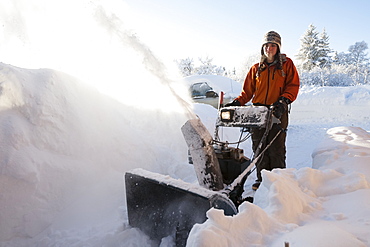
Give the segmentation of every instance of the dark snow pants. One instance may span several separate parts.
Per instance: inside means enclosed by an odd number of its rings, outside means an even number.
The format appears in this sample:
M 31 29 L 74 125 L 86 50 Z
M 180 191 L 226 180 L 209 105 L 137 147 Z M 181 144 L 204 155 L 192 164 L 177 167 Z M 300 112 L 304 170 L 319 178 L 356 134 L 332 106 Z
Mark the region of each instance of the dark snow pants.
M 279 131 L 279 130 L 283 129 L 282 130 L 279 135 L 272 144 L 267 150 L 257 163 L 256 165 L 257 175 L 257 180 L 262 182 L 261 170 L 265 169 L 270 171 L 275 168 L 286 168 L 286 148 L 285 144 L 286 138 L 286 131 L 288 124 L 288 112 L 286 112 L 280 117 L 281 124 L 273 124 L 273 125 L 267 137 L 265 142 L 262 147 L 261 151 L 269 144 Z M 265 131 L 265 129 L 255 129 L 252 133 L 253 152 L 255 152 L 258 146 Z

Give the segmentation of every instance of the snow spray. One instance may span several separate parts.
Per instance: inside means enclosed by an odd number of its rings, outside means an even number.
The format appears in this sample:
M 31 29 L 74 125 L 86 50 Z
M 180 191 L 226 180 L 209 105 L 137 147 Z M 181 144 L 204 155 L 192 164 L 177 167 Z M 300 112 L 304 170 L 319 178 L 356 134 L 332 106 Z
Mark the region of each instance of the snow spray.
M 166 67 L 138 37 L 134 32 L 129 30 L 125 25 L 131 21 L 129 15 L 128 8 L 123 1 L 113 0 L 109 1 L 89 0 L 76 1 L 70 0 L 60 1 L 36 0 L 32 1 L 16 0 L 5 0 L 0 3 L 0 48 L 3 62 L 26 68 L 50 68 L 68 73 L 95 87 L 103 93 L 113 97 L 125 104 L 139 101 L 136 93 L 140 90 L 141 98 L 149 99 L 150 103 L 144 101 L 145 107 L 171 108 L 178 109 L 163 98 L 160 103 L 161 97 L 169 97 L 163 93 L 172 94 L 188 118 L 195 118 L 190 105 L 180 94 L 185 90 L 175 90 L 167 74 Z M 154 81 L 158 81 L 165 89 L 156 88 Z
M 153 53 L 144 43 L 140 41 L 138 37 L 133 33 L 123 27 L 123 22 L 113 13 L 108 15 L 106 11 L 101 5 L 96 8 L 96 20 L 104 27 L 110 32 L 114 34 L 121 40 L 123 44 L 127 44 L 131 47 L 141 56 L 143 64 L 148 71 L 159 79 L 162 84 L 169 88 L 172 93 L 176 98 L 187 114 L 188 118 L 196 118 L 190 107 L 188 102 L 187 102 L 175 91 L 171 85 L 171 81 L 166 73 L 166 67 Z

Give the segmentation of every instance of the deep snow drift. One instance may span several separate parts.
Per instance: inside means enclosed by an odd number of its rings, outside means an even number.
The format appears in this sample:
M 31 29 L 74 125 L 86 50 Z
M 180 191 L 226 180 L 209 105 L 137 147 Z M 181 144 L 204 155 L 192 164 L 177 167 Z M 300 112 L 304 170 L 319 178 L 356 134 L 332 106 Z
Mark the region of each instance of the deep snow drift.
M 27 70 L 0 63 L 0 143 L 1 147 L 0 184 L 0 246 L 151 246 L 151 241 L 137 229 L 130 228 L 127 224 L 123 175 L 126 170 L 140 167 L 189 182 L 197 183 L 192 166 L 187 164 L 187 148 L 180 129 L 188 118 L 187 110 L 181 111 L 183 102 L 178 107 L 179 111 L 168 111 L 157 108 L 150 109 L 126 105 L 101 94 L 71 76 L 51 70 Z M 189 246 L 283 246 L 284 241 L 294 246 L 369 246 L 370 206 L 370 149 L 369 118 L 370 86 L 340 88 L 302 88 L 297 101 L 293 104 L 287 144 L 287 156 L 288 169 L 264 173 L 264 181 L 255 196 L 255 204 L 243 203 L 238 216 L 226 217 L 218 210 L 210 210 L 207 214 L 209 221 L 194 227 L 189 238 Z M 194 112 L 199 115 L 206 126 L 212 132 L 217 110 L 208 105 L 194 104 Z M 168 89 L 161 97 L 175 105 L 177 100 Z M 238 135 L 238 131 L 224 131 L 228 139 Z M 172 246 L 171 237 L 162 240 L 161 246 Z M 252 175 L 246 185 L 247 190 L 253 179 Z M 248 150 L 250 144 L 246 143 L 243 147 Z
M 140 167 L 186 180 L 188 175 L 192 179 L 192 167 L 186 164 L 186 144 L 182 141 L 181 126 L 187 119 L 179 104 L 177 111 L 166 109 L 148 109 L 125 105 L 99 93 L 94 89 L 65 74 L 47 69 L 37 70 L 27 70 L 0 63 L 0 150 L 2 159 L 0 164 L 0 244 L 7 246 L 4 241 L 13 240 L 8 246 L 49 246 L 53 244 L 67 246 L 77 243 L 86 246 L 90 242 L 99 245 L 100 241 L 106 242 L 113 232 L 121 232 L 126 221 L 123 176 L 124 172 L 135 167 Z M 168 91 L 164 90 L 161 99 L 176 105 L 177 99 Z

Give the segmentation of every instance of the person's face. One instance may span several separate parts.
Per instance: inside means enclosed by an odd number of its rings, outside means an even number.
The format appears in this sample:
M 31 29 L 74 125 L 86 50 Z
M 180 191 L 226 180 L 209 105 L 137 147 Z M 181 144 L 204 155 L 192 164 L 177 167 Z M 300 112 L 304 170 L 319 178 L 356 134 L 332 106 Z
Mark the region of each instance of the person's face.
M 276 44 L 272 43 L 268 43 L 264 45 L 264 54 L 265 54 L 267 58 L 272 59 L 273 59 L 277 52 L 278 46 Z

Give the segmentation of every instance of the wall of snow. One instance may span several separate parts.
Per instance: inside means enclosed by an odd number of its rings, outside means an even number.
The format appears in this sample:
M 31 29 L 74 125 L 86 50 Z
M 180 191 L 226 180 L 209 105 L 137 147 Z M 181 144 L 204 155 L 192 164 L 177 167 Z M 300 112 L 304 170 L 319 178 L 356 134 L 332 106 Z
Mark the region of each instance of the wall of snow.
M 86 217 L 105 216 L 121 226 L 125 216 L 120 209 L 125 205 L 123 175 L 126 170 L 139 167 L 177 177 L 185 170 L 177 170 L 176 166 L 186 164 L 187 160 L 186 154 L 187 148 L 180 129 L 187 118 L 180 106 L 178 111 L 164 111 L 155 108 L 151 110 L 125 105 L 100 93 L 70 76 L 59 72 L 47 69 L 33 70 L 23 69 L 0 63 L 0 230 L 0 242 L 16 238 L 33 238 L 51 225 L 67 211 L 75 207 L 74 216 L 68 215 L 69 220 L 75 219 L 75 225 Z M 170 95 L 166 99 L 173 104 L 177 104 L 174 96 Z M 90 198 L 91 205 L 83 203 L 80 198 Z M 77 200 L 87 207 L 75 206 Z M 170 136 L 173 138 L 160 138 L 164 136 Z M 88 213 L 87 208 L 94 211 Z M 102 204 L 105 199 L 106 205 Z

